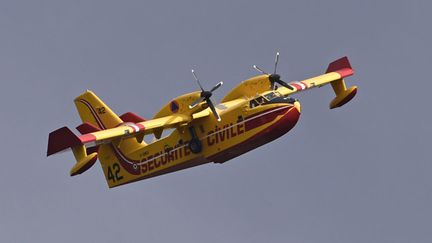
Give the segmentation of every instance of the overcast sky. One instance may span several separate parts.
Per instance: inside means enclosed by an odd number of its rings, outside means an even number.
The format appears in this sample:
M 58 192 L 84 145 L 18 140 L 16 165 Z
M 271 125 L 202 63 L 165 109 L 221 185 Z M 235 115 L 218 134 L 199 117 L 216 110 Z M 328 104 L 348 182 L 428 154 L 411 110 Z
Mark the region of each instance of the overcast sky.
M 0 242 L 258 242 L 326 242 L 330 243 L 363 242 L 432 242 L 431 111 L 431 77 L 432 43 L 430 1 L 170 1 L 0 1 L 0 125 L 2 135 L 0 181 Z M 73 128 L 81 123 L 73 103 L 73 98 L 87 89 L 93 90 L 118 114 L 131 111 L 150 119 L 169 99 L 198 89 L 189 70 L 194 68 L 207 89 L 223 79 L 225 85 L 214 95 L 218 101 L 239 82 L 258 73 L 250 67 L 254 64 L 271 71 L 276 50 L 281 52 L 279 71 L 284 80 L 299 80 L 323 73 L 330 62 L 347 54 L 357 74 L 347 79 L 347 84 L 359 86 L 358 97 L 340 109 L 328 110 L 328 104 L 334 96 L 330 86 L 297 95 L 302 104 L 302 114 L 296 127 L 289 133 L 275 141 L 221 165 L 209 164 L 112 189 L 108 189 L 99 163 L 80 176 L 70 177 L 68 172 L 75 162 L 72 152 L 46 158 L 47 133 L 65 125 Z

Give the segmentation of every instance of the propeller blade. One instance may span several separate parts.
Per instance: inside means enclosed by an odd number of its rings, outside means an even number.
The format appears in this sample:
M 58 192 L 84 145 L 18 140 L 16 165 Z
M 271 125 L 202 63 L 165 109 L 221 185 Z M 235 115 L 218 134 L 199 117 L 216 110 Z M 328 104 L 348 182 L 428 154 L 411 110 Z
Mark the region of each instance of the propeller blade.
M 276 74 L 277 67 L 279 59 L 279 52 L 276 53 L 275 63 L 274 72 L 272 73 Z
M 200 82 L 195 73 L 194 69 L 191 70 L 191 71 L 195 79 L 200 87 L 203 92 L 204 90 Z
M 205 99 L 205 97 L 201 97 L 197 99 L 193 102 L 191 102 L 193 103 L 189 105 L 189 108 L 192 109 L 195 107 Z
M 223 85 L 223 82 L 222 81 L 220 82 L 211 89 L 210 92 L 213 92 L 214 91 Z
M 294 90 L 294 88 L 290 85 L 283 81 L 279 79 L 277 82 L 276 80 L 276 82 L 285 87 L 291 90 Z
M 206 101 L 208 105 L 213 113 L 213 114 L 219 123 L 221 120 L 221 119 L 215 108 L 215 107 L 212 102 L 211 99 L 206 99 Z
M 253 64 L 253 68 L 259 72 L 263 74 L 267 74 L 267 73 L 260 69 L 258 66 L 254 65 Z

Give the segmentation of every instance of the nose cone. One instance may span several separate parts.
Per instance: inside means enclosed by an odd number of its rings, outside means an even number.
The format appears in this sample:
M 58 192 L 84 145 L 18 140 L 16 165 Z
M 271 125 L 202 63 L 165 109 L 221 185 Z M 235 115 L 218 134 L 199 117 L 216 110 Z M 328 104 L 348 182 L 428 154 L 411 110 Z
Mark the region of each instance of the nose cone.
M 285 112 L 280 119 L 263 131 L 263 135 L 260 139 L 261 142 L 266 143 L 279 137 L 283 135 L 289 131 L 295 126 L 299 119 L 300 115 L 300 103 L 296 101 L 293 106 L 295 107 L 289 106 L 288 111 L 285 111 Z
M 299 102 L 297 101 L 294 102 L 294 107 L 296 108 L 299 113 L 301 113 L 301 106 Z

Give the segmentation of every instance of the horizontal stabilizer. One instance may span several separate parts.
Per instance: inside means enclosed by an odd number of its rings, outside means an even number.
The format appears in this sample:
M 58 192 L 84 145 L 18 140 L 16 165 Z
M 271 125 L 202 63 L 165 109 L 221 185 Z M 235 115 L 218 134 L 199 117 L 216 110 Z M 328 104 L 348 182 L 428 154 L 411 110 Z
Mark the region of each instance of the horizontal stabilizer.
M 124 122 L 130 122 L 137 123 L 144 122 L 145 120 L 144 118 L 132 112 L 127 112 L 120 116 L 120 119 Z
M 49 156 L 56 153 L 64 150 L 70 148 L 77 146 L 82 145 L 82 142 L 79 137 L 74 134 L 70 129 L 66 127 L 61 128 L 54 131 L 49 134 L 49 139 L 48 143 L 47 156 Z
M 89 135 L 83 135 L 79 137 L 73 133 L 68 127 L 63 127 L 50 133 L 49 136 L 47 156 L 51 155 L 69 148 L 72 149 L 75 158 L 77 162 L 71 170 L 69 175 L 74 176 L 82 173 L 89 169 L 97 160 L 97 152 L 98 146 L 89 148 L 86 148 L 84 145 L 87 139 L 85 138 Z M 86 126 L 84 123 L 79 130 Z M 88 151 L 90 153 L 88 156 Z
M 76 127 L 77 130 L 83 135 L 89 133 L 91 133 L 96 132 L 101 130 L 101 129 L 88 122 L 86 122 Z

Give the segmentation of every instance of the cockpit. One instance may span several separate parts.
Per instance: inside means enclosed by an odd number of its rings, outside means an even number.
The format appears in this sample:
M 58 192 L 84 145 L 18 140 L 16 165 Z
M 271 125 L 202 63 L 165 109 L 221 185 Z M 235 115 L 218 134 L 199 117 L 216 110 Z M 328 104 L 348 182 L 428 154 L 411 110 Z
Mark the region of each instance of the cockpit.
M 249 107 L 252 108 L 262 105 L 278 103 L 286 103 L 295 104 L 293 103 L 297 100 L 296 99 L 286 96 L 284 96 L 277 91 L 271 91 L 271 92 L 258 96 L 251 100 L 250 99 Z

